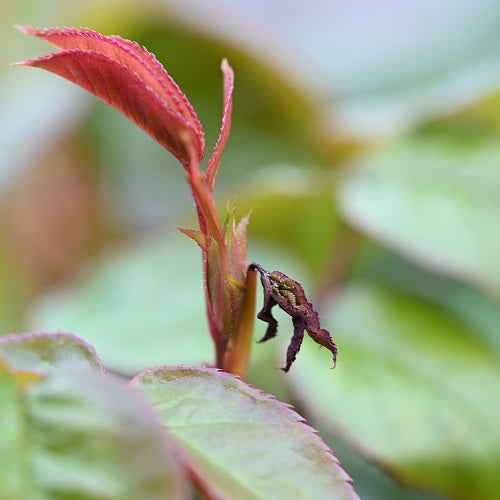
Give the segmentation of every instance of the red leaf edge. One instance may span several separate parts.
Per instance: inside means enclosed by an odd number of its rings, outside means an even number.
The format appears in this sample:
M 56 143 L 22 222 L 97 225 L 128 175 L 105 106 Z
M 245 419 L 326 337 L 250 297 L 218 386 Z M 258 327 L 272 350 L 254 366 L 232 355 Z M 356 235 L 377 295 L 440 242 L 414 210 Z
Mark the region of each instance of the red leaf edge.
M 145 96 L 139 91 L 135 97 L 139 106 L 142 99 L 147 105 L 149 94 L 154 93 L 158 101 L 162 102 L 162 106 L 169 117 L 169 121 L 177 122 L 174 131 L 177 135 L 176 141 L 163 132 L 141 125 L 125 108 L 107 100 L 93 92 L 89 81 L 84 84 L 76 78 L 46 67 L 46 62 L 52 59 L 55 54 L 37 59 L 32 59 L 16 64 L 35 66 L 54 72 L 81 86 L 120 111 L 142 128 L 171 152 L 185 165 L 189 162 L 188 149 L 194 150 L 199 161 L 203 157 L 205 144 L 204 132 L 197 116 L 189 102 L 177 85 L 154 55 L 134 42 L 122 38 L 117 35 L 107 36 L 85 28 L 51 28 L 41 29 L 18 25 L 16 27 L 20 32 L 38 37 L 61 49 L 63 54 L 70 52 L 76 56 L 81 53 L 71 51 L 78 50 L 82 53 L 101 54 L 103 63 L 113 61 L 127 71 L 122 72 L 123 82 L 114 82 L 127 88 L 127 72 L 135 77 L 132 83 L 134 88 L 138 89 L 137 80 L 145 90 Z M 175 143 L 189 141 L 190 146 L 181 152 L 179 147 L 167 147 L 168 140 Z M 151 106 L 144 106 L 146 112 L 151 110 Z M 188 132 L 188 138 L 183 131 Z
M 223 75 L 223 112 L 221 130 L 213 153 L 208 162 L 207 169 L 207 183 L 211 192 L 213 189 L 215 180 L 223 151 L 227 143 L 230 134 L 232 118 L 232 110 L 233 102 L 232 98 L 234 87 L 234 72 L 226 59 L 222 59 L 221 68 Z

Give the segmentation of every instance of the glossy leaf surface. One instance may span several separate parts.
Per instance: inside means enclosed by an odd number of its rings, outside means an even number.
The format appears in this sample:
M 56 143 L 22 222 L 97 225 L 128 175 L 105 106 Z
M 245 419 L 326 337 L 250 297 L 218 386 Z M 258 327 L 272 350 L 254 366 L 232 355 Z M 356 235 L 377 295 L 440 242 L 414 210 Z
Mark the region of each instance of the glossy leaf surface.
M 145 371 L 134 380 L 134 384 L 142 388 L 150 397 L 164 424 L 172 435 L 181 443 L 187 463 L 211 495 L 219 499 L 292 498 L 302 499 L 311 498 L 357 498 L 349 483 L 349 479 L 330 451 L 313 430 L 304 424 L 301 418 L 286 405 L 232 375 L 212 369 L 180 367 L 164 367 Z

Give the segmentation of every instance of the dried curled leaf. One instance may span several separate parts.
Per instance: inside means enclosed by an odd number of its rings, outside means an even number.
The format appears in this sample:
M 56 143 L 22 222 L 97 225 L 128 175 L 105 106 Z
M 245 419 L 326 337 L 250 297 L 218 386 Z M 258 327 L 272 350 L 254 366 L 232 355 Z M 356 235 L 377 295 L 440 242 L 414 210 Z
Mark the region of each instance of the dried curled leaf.
M 264 304 L 257 317 L 268 324 L 267 330 L 260 342 L 264 342 L 277 335 L 278 321 L 272 316 L 272 308 L 276 305 L 292 317 L 294 331 L 291 342 L 287 350 L 286 365 L 282 370 L 288 372 L 300 349 L 303 339 L 305 330 L 315 342 L 325 347 L 332 353 L 334 365 L 336 364 L 337 348 L 328 331 L 321 328 L 318 313 L 307 299 L 301 285 L 280 271 L 268 272 L 259 265 L 254 263 L 249 266 L 249 271 L 259 271 L 264 292 Z

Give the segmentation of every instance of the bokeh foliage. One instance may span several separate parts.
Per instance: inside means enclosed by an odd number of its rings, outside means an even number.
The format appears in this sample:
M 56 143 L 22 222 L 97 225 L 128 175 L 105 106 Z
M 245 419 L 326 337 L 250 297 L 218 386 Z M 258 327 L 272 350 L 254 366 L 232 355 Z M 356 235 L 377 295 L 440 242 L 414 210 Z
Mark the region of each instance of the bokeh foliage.
M 132 2 L 5 1 L 0 6 L 2 51 L 0 74 L 0 332 L 50 329 L 70 330 L 94 344 L 107 367 L 129 376 L 150 365 L 211 362 L 213 355 L 204 315 L 199 256 L 194 245 L 175 229 L 195 219 L 181 169 L 160 147 L 115 112 L 54 76 L 6 66 L 10 62 L 46 52 L 45 44 L 21 36 L 10 27 L 17 22 L 36 25 L 84 25 L 137 40 L 158 56 L 194 105 L 207 133 L 208 151 L 218 135 L 221 110 L 219 62 L 227 56 L 236 71 L 233 131 L 222 164 L 216 188 L 221 211 L 227 199 L 236 196 L 241 215 L 253 210 L 249 233 L 251 260 L 301 279 L 321 305 L 321 315 L 340 347 L 338 368 L 330 372 L 328 353 L 307 345 L 288 377 L 279 372 L 286 343 L 255 346 L 251 382 L 295 404 L 331 444 L 363 498 L 432 498 L 441 494 L 455 498 L 497 498 L 500 494 L 499 382 L 500 378 L 500 150 L 498 143 L 500 124 L 499 31 L 490 29 L 500 18 L 500 7 L 485 1 L 460 29 L 459 18 L 437 11 L 429 30 L 411 31 L 392 52 L 382 42 L 376 48 L 369 43 L 399 21 L 402 27 L 415 12 L 398 10 L 369 22 L 353 7 L 342 14 L 359 32 L 355 44 L 343 46 L 329 31 L 325 8 L 335 26 L 338 2 L 309 9 L 300 28 L 294 31 L 295 15 L 283 16 L 273 32 L 278 6 L 270 7 L 266 21 L 250 17 L 243 2 L 235 2 L 230 15 L 213 1 L 209 18 L 202 2 L 187 2 L 191 9 L 179 7 L 181 2 Z M 259 27 L 287 51 L 270 46 L 264 58 L 260 31 L 244 38 Z M 460 1 L 465 17 L 473 3 Z

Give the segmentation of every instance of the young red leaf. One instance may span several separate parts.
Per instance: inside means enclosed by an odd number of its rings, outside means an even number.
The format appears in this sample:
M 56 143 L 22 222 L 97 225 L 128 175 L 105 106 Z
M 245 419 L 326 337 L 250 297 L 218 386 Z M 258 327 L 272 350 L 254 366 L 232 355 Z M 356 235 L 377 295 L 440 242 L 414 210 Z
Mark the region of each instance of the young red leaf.
M 184 234 L 190 238 L 197 243 L 200 248 L 204 251 L 206 250 L 208 245 L 207 243 L 207 239 L 203 232 L 194 229 L 188 228 L 183 228 L 179 227 L 178 229 Z
M 233 71 L 226 60 L 222 60 L 223 86 L 223 114 L 221 130 L 214 152 L 208 163 L 206 174 L 201 171 L 199 163 L 203 156 L 205 143 L 202 127 L 189 102 L 155 57 L 135 43 L 117 36 L 106 36 L 88 29 L 60 28 L 37 29 L 19 26 L 21 32 L 39 37 L 59 48 L 61 52 L 18 64 L 39 67 L 57 74 L 81 86 L 121 112 L 176 156 L 184 165 L 198 215 L 200 230 L 182 229 L 184 233 L 194 240 L 202 249 L 207 309 L 211 333 L 216 346 L 217 366 L 224 366 L 225 352 L 233 332 L 242 330 L 238 324 L 245 293 L 246 271 L 246 228 L 248 217 L 236 225 L 233 211 L 224 228 L 220 223 L 212 193 L 222 154 L 230 133 L 234 79 Z
M 117 36 L 106 36 L 91 30 L 70 28 L 61 29 L 51 28 L 42 30 L 21 26 L 17 28 L 24 33 L 37 36 L 59 48 L 63 51 L 33 60 L 28 60 L 18 64 L 39 67 L 59 75 L 82 87 L 122 113 L 146 132 L 167 149 L 186 166 L 191 159 L 190 155 L 194 153 L 198 161 L 203 158 L 205 143 L 204 134 L 200 123 L 193 109 L 184 95 L 163 67 L 152 54 L 135 43 Z
M 232 69 L 229 65 L 226 59 L 223 59 L 221 66 L 224 81 L 223 86 L 223 97 L 224 101 L 223 106 L 223 114 L 221 130 L 219 136 L 215 149 L 208 163 L 207 174 L 207 184 L 212 192 L 215 180 L 215 179 L 223 151 L 228 140 L 231 128 L 232 104 L 232 95 L 234 87 L 234 73 Z

